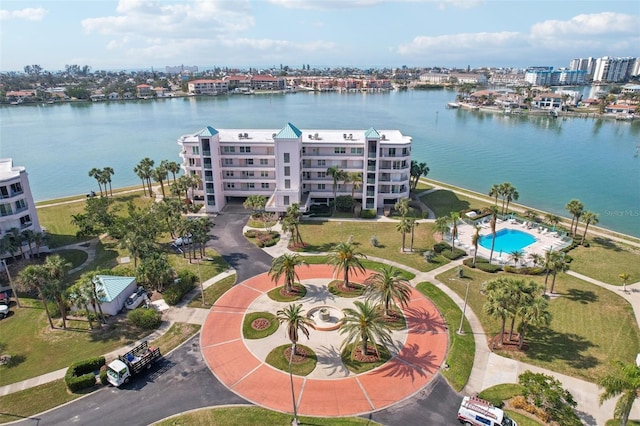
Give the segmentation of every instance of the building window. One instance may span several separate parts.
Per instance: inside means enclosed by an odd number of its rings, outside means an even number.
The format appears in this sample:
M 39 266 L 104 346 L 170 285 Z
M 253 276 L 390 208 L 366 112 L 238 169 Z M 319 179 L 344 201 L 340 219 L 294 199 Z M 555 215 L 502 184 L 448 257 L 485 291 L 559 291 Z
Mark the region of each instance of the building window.
M 289 176 L 291 175 L 290 170 L 290 166 L 285 166 L 284 169 L 284 176 Z
M 302 154 L 306 154 L 306 147 L 302 147 Z
M 290 163 L 290 153 L 284 153 L 284 163 Z
M 253 159 L 246 159 L 245 161 L 245 165 L 250 166 L 254 164 L 254 163 Z
M 362 155 L 363 153 L 363 148 L 361 147 L 357 148 L 353 147 L 351 148 L 350 149 L 350 153 L 353 154 Z
M 325 190 L 325 184 L 318 184 L 318 190 Z
M 248 189 L 252 189 L 255 188 L 255 184 L 251 182 L 252 183 L 248 183 L 247 186 Z
M 7 198 L 9 197 L 7 187 L 5 186 L 0 186 L 0 198 Z
M 303 172 L 303 178 L 306 179 L 311 179 L 311 172 Z
M 205 181 L 211 182 L 212 180 L 213 182 L 213 175 L 212 171 L 205 171 Z
M 326 160 L 318 160 L 318 166 L 326 166 Z
M 225 171 L 225 177 L 234 177 L 234 171 Z
M 235 147 L 233 146 L 224 146 L 223 149 L 223 153 L 235 153 Z
M 251 147 L 249 146 L 240 146 L 239 149 L 240 153 L 250 153 L 251 151 Z
M 244 171 L 243 170 L 242 175 L 244 178 L 249 177 L 254 177 L 254 171 Z
M 268 178 L 269 176 L 269 172 L 265 171 L 261 171 L 260 173 L 260 177 L 264 178 Z
M 260 159 L 260 165 L 268 165 L 268 159 Z
M 389 156 L 394 157 L 396 156 L 396 149 L 394 148 L 389 148 L 388 153 L 389 151 Z
M 264 189 L 269 189 L 270 185 L 269 183 L 261 183 L 261 188 Z
M 322 179 L 326 178 L 326 172 L 322 171 L 324 172 L 317 172 L 317 178 Z
M 335 147 L 334 149 L 334 153 L 337 154 L 345 154 L 346 152 L 346 148 L 344 147 Z
M 213 183 L 208 183 L 210 182 L 206 183 L 206 192 L 211 193 L 215 192 L 214 191 L 214 187 Z
M 199 155 L 200 151 L 200 148 L 198 146 L 194 146 L 193 148 L 192 146 L 192 155 Z
M 29 215 L 26 215 L 20 218 L 20 222 L 21 226 L 27 226 L 31 225 L 32 222 L 31 219 Z
M 402 152 L 403 156 L 405 156 L 409 155 L 409 148 L 404 147 Z
M 284 196 L 284 205 L 289 205 L 290 203 L 290 197 L 288 196 Z
M 224 165 L 226 166 L 230 166 L 234 164 L 233 161 L 233 159 L 227 158 L 225 158 L 224 161 Z
M 290 189 L 291 185 L 291 180 L 289 179 L 285 179 L 284 184 L 285 182 L 285 189 Z
M 235 187 L 235 183 L 231 182 L 227 183 L 226 184 L 226 189 L 234 189 Z
M 10 204 L 0 204 L 0 216 L 5 216 L 13 214 Z
M 207 204 L 211 206 L 215 206 L 215 196 L 213 195 L 208 195 L 207 198 Z
M 24 199 L 21 199 L 15 202 L 16 211 L 19 211 L 26 208 L 26 203 Z

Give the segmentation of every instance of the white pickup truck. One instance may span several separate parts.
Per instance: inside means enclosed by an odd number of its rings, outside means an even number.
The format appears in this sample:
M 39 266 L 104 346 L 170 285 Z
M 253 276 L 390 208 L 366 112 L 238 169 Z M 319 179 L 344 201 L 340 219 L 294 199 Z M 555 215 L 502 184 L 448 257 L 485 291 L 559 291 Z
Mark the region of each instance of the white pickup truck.
M 107 371 L 107 380 L 114 386 L 118 387 L 123 384 L 129 382 L 131 377 L 136 375 L 145 369 L 150 369 L 154 362 L 161 358 L 161 354 L 159 348 L 153 348 L 148 346 L 148 342 L 145 341 L 125 354 L 120 356 L 115 360 L 108 364 Z

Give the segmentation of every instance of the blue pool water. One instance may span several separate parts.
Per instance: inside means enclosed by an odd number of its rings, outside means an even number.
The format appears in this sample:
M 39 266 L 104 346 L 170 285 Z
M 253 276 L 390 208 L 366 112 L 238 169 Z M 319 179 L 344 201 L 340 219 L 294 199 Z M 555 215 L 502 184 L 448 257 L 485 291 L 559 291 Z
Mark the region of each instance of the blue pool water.
M 494 247 L 494 252 L 510 253 L 517 250 L 520 250 L 536 241 L 534 236 L 525 232 L 513 229 L 504 229 L 496 232 L 496 239 Z M 479 244 L 490 251 L 493 238 L 493 234 L 480 236 Z

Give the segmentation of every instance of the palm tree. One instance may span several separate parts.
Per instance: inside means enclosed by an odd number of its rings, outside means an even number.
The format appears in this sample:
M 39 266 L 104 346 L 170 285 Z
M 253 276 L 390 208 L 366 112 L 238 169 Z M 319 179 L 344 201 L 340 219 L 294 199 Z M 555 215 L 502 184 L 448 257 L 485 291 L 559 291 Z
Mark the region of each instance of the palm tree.
M 109 191 L 111 196 L 113 196 L 112 189 L 112 181 L 111 176 L 115 175 L 114 169 L 110 167 L 106 167 L 102 169 L 102 174 L 105 182 L 106 181 L 109 185 Z M 106 184 L 105 186 L 105 195 L 106 193 Z
M 549 213 L 548 212 L 545 216 L 546 221 L 555 229 L 555 227 L 559 224 L 560 220 L 561 220 L 559 216 Z
M 368 346 L 369 342 L 373 343 L 378 359 L 380 356 L 377 345 L 394 346 L 390 332 L 389 325 L 376 305 L 372 304 L 368 299 L 364 302 L 358 301 L 354 302 L 355 309 L 349 308 L 343 309 L 344 317 L 342 325 L 338 333 L 347 335 L 341 346 L 341 349 L 351 344 L 360 344 L 362 353 L 366 355 L 368 352 Z
M 500 195 L 503 197 L 501 213 L 503 216 L 505 213 L 505 202 L 508 208 L 508 200 L 515 195 L 517 200 L 518 195 L 519 195 L 514 187 L 509 182 L 505 182 L 499 185 L 500 191 Z
M 587 231 L 590 224 L 596 225 L 599 221 L 599 215 L 593 212 L 589 211 L 586 211 L 582 213 L 582 218 L 585 224 L 584 233 L 583 235 L 581 244 L 584 245 L 586 240 Z M 577 226 L 576 228 L 576 233 L 577 231 Z
M 362 259 L 366 259 L 366 255 L 356 250 L 356 248 L 352 243 L 346 242 L 341 242 L 335 246 L 333 251 L 329 253 L 327 260 L 329 264 L 334 265 L 334 273 L 344 272 L 344 285 L 347 289 L 351 287 L 349 280 L 350 271 L 354 269 L 362 273 L 365 273 L 365 268 L 362 263 Z
M 95 178 L 98 183 L 99 187 L 100 195 L 103 196 L 102 188 L 101 184 L 102 182 L 101 175 L 102 171 L 99 169 L 94 167 L 88 172 L 88 176 L 91 177 Z
M 410 199 L 408 198 L 402 198 L 397 201 L 394 206 L 394 209 L 398 211 L 403 219 L 404 218 L 405 218 L 409 212 L 410 206 L 409 207 Z
M 310 333 L 308 327 L 313 327 L 314 324 L 312 320 L 303 314 L 302 304 L 289 304 L 287 307 L 276 312 L 276 317 L 281 324 L 286 323 L 286 332 L 287 336 L 292 343 L 294 350 L 299 339 L 299 332 L 301 331 L 308 339 Z M 295 351 L 291 356 L 296 355 Z
M 619 277 L 623 282 L 623 291 L 626 292 L 626 287 L 627 283 L 630 278 L 630 275 L 626 273 L 621 273 L 620 275 L 619 273 Z
M 506 322 L 507 317 L 511 316 L 510 308 L 511 304 L 510 283 L 508 279 L 503 278 L 499 278 L 494 280 L 486 282 L 483 289 L 486 295 L 486 301 L 483 307 L 485 313 L 494 318 L 500 319 L 501 323 L 500 340 L 500 344 L 504 343 L 504 338 Z
M 472 237 L 472 243 L 474 247 L 474 251 L 473 264 L 474 268 L 476 265 L 476 263 L 478 248 L 480 237 L 479 233 L 481 228 L 478 226 L 474 226 L 475 230 L 475 234 Z
M 632 406 L 636 399 L 640 397 L 640 366 L 618 362 L 617 365 L 617 371 L 608 375 L 599 381 L 599 385 L 605 389 L 600 396 L 600 404 L 609 399 L 621 395 L 616 404 L 614 414 L 614 418 L 621 421 L 621 426 L 626 426 Z
M 43 266 L 45 268 L 47 275 L 47 281 L 44 287 L 44 294 L 48 293 L 51 298 L 57 302 L 61 315 L 63 323 L 63 328 L 66 329 L 66 305 L 64 299 L 64 295 L 66 287 L 63 281 L 72 264 L 68 262 L 58 255 L 47 257 L 47 258 Z
M 450 220 L 452 225 L 451 228 L 451 252 L 453 253 L 455 246 L 455 240 L 457 237 L 457 223 L 459 219 L 459 213 L 455 212 L 451 212 L 450 215 Z
M 490 207 L 491 213 L 490 228 L 491 226 L 492 238 L 491 248 L 489 262 L 490 264 L 492 260 L 492 256 L 494 252 L 494 249 L 496 237 L 496 231 L 497 215 L 498 209 L 497 205 L 495 205 Z
M 494 197 L 494 204 L 497 205 L 497 199 L 500 194 L 501 194 L 500 185 L 498 184 L 493 184 L 488 193 L 488 196 L 493 197 Z
M 533 299 L 528 303 L 522 306 L 519 310 L 521 321 L 519 329 L 519 349 L 522 349 L 525 339 L 526 328 L 530 325 L 537 327 L 545 327 L 549 325 L 552 318 L 551 314 L 548 310 L 548 302 L 544 296 L 539 294 L 534 296 Z
M 410 219 L 403 217 L 401 220 L 396 223 L 396 230 L 402 234 L 402 252 L 405 252 L 406 233 L 410 232 L 412 227 Z
M 411 293 L 411 288 L 408 281 L 401 276 L 400 271 L 390 266 L 383 266 L 380 272 L 374 274 L 365 281 L 367 287 L 365 293 L 368 299 L 380 302 L 384 305 L 384 313 L 386 317 L 390 317 L 390 309 L 392 304 L 396 307 L 399 303 L 402 307 L 406 307 L 410 299 Z
M 67 290 L 67 296 L 71 303 L 78 308 L 84 307 L 85 312 L 87 312 L 87 321 L 88 319 L 90 329 L 93 329 L 93 324 L 89 310 L 88 306 L 89 300 L 86 296 L 86 294 L 81 286 L 76 284 L 71 287 Z
M 293 285 L 295 280 L 300 280 L 296 272 L 295 268 L 304 265 L 308 265 L 300 255 L 286 253 L 278 257 L 273 259 L 270 269 L 268 274 L 274 283 L 278 282 L 280 278 L 284 276 L 284 288 L 286 293 L 293 293 L 294 290 Z
M 553 275 L 550 293 L 554 294 L 554 290 L 557 272 L 565 272 L 568 268 L 568 264 L 565 259 L 565 254 L 561 252 L 553 252 L 552 257 L 551 266 Z
M 361 172 L 352 172 L 348 174 L 348 181 L 351 183 L 352 187 L 352 199 L 353 199 L 355 195 L 355 191 L 360 189 L 362 187 L 363 181 L 363 176 Z
M 523 258 L 524 254 L 525 253 L 521 250 L 515 250 L 510 253 L 511 260 L 512 259 L 514 262 L 514 266 L 517 267 L 518 262 Z
M 574 227 L 574 222 L 577 231 L 578 221 L 582 213 L 584 206 L 580 201 L 576 199 L 572 199 L 568 204 L 567 202 L 566 208 L 572 215 L 572 220 L 570 228 L 570 233 L 575 236 Z
M 30 289 L 35 288 L 38 292 L 39 296 L 43 303 L 45 310 L 51 329 L 55 329 L 47 303 L 47 299 L 45 296 L 44 288 L 47 281 L 48 272 L 43 265 L 29 265 L 18 273 L 17 279 L 18 287 L 25 289 Z
M 165 167 L 166 171 L 171 173 L 173 178 L 173 181 L 175 184 L 176 180 L 176 174 L 180 172 L 181 167 L 180 164 L 174 161 L 167 161 L 165 165 Z
M 29 258 L 33 257 L 33 247 L 32 245 L 35 241 L 35 233 L 34 231 L 29 229 L 25 229 L 25 230 L 21 232 L 21 239 L 26 242 L 27 242 L 29 251 Z
M 537 266 L 543 263 L 543 258 L 540 254 L 536 253 L 530 253 L 528 257 L 532 261 L 534 266 Z
M 506 190 L 505 194 L 506 202 L 507 200 L 505 212 L 503 214 L 509 213 L 508 212 L 508 210 L 510 201 L 517 201 L 519 197 L 519 194 L 515 187 L 514 187 L 509 184 L 505 189 Z
M 150 171 L 151 178 L 157 182 L 161 184 L 161 191 L 164 198 L 165 196 L 164 182 L 167 178 L 167 172 L 162 163 L 159 166 L 155 168 Z
M 293 244 L 304 244 L 299 230 L 300 219 L 300 215 L 301 216 L 298 203 L 294 203 L 287 208 L 286 214 L 282 222 L 282 229 L 284 233 L 291 233 L 291 239 L 293 242 Z
M 444 240 L 444 234 L 448 232 L 449 232 L 449 219 L 447 216 L 443 216 L 437 218 L 434 223 L 434 231 L 440 233 L 441 235 L 442 240 Z
M 331 176 L 333 180 L 333 190 L 334 210 L 335 212 L 335 203 L 337 195 L 337 188 L 338 182 L 346 179 L 347 173 L 336 165 L 330 167 L 326 170 L 327 175 Z
M 410 251 L 411 252 L 413 252 L 414 248 L 414 237 L 415 229 L 419 224 L 419 222 L 413 217 L 409 219 L 411 232 Z
M 417 188 L 417 184 L 418 184 L 421 177 L 426 177 L 430 170 L 426 163 L 422 162 L 418 163 L 417 161 L 411 161 L 410 174 L 411 178 L 410 183 L 410 188 L 413 192 Z
M 146 188 L 148 191 L 150 197 L 152 193 L 151 186 L 151 171 L 154 165 L 154 161 L 147 157 L 144 157 L 138 164 L 134 169 L 134 171 L 143 182 L 143 190 Z M 146 196 L 146 190 L 145 193 Z

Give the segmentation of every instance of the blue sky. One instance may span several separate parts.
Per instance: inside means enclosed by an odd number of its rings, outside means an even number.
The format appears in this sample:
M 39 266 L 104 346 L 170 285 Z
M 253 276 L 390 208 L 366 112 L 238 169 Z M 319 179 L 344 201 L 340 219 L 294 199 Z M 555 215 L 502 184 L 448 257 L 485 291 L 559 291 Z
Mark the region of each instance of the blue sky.
M 369 67 L 426 66 L 458 67 L 550 65 L 556 67 L 567 66 L 571 58 L 594 56 L 640 56 L 640 1 L 516 0 L 398 0 L 392 1 L 372 0 L 76 0 L 1 0 L 0 5 L 0 71 L 22 70 L 25 65 L 39 64 L 47 70 L 62 70 L 66 64 L 90 65 L 94 69 L 163 68 L 167 65 L 262 67 L 286 65 L 297 68 L 306 63 L 314 67 L 351 66 L 365 68 Z

